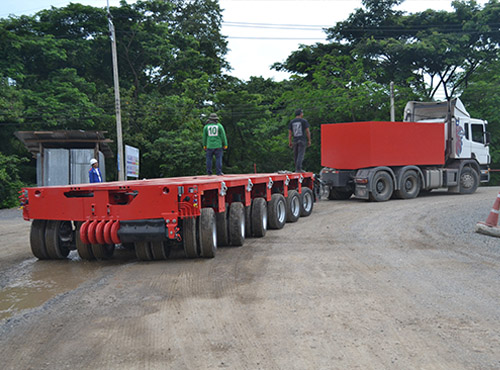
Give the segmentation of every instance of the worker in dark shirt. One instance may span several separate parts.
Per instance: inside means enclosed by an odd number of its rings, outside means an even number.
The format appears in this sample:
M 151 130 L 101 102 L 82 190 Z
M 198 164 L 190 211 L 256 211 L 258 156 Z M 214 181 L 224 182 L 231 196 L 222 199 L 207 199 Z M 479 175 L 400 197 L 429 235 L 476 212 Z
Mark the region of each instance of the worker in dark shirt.
M 307 145 L 307 147 L 311 146 L 311 138 L 308 121 L 303 118 L 303 113 L 302 109 L 297 109 L 295 112 L 295 118 L 289 122 L 289 147 L 293 148 L 295 168 L 295 172 L 302 172 L 302 165 Z

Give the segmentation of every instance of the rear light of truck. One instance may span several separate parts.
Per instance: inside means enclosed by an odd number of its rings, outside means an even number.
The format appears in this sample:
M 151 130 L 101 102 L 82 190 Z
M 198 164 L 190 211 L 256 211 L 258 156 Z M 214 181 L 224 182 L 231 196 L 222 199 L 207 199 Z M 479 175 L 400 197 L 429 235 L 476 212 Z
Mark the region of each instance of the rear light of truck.
M 368 184 L 368 179 L 366 178 L 356 178 L 355 181 L 356 185 L 357 184 L 365 185 Z

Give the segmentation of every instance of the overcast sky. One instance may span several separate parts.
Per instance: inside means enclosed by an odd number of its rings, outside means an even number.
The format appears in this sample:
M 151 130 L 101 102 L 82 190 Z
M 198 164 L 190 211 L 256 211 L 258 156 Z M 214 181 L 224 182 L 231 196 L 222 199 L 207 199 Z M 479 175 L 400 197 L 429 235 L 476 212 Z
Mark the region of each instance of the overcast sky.
M 283 62 L 293 50 L 297 50 L 300 44 L 312 44 L 325 41 L 325 34 L 321 28 L 331 27 L 337 22 L 344 20 L 357 8 L 361 7 L 361 0 L 219 0 L 223 13 L 223 22 L 222 33 L 228 37 L 228 45 L 230 50 L 226 57 L 233 69 L 230 73 L 238 78 L 246 80 L 251 76 L 262 76 L 266 78 L 272 78 L 278 81 L 288 77 L 286 73 L 280 73 L 270 69 L 271 65 L 276 62 Z M 64 7 L 71 1 L 59 0 L 2 0 L 0 7 L 0 19 L 12 15 L 33 14 L 43 9 L 53 7 Z M 429 8 L 437 10 L 451 10 L 451 0 L 406 0 L 399 9 L 410 12 L 418 12 Z M 73 3 L 80 3 L 97 7 L 106 7 L 107 0 L 74 0 Z M 119 6 L 119 0 L 109 0 L 110 6 Z M 477 2 L 483 5 L 487 0 L 481 0 Z M 126 0 L 130 3 L 134 0 Z

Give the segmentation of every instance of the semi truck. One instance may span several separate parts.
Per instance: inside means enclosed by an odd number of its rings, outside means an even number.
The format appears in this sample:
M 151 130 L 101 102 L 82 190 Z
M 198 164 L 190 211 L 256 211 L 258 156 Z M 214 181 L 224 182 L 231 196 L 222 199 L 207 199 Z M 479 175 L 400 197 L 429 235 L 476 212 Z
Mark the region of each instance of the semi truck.
M 480 182 L 488 182 L 490 159 L 489 148 L 490 136 L 487 130 L 487 121 L 470 117 L 460 99 L 456 98 L 441 102 L 422 102 L 410 101 L 405 105 L 403 122 L 382 122 L 378 121 L 325 124 L 321 126 L 321 158 L 323 167 L 320 173 L 321 182 L 328 187 L 328 199 L 333 200 L 349 199 L 353 194 L 357 198 L 375 201 L 386 201 L 392 198 L 410 199 L 433 189 L 444 188 L 453 193 L 470 194 L 475 192 Z
M 138 260 L 146 261 L 167 259 L 173 248 L 183 249 L 187 258 L 213 258 L 220 245 L 242 246 L 247 237 L 265 237 L 267 228 L 282 229 L 286 222 L 295 222 L 302 216 L 309 216 L 313 209 L 313 173 L 280 173 L 182 177 L 58 186 L 22 188 L 20 197 L 24 220 L 31 221 L 30 244 L 33 255 L 39 259 L 64 259 L 75 249 L 83 260 L 103 260 L 112 258 L 116 246 L 134 249 Z

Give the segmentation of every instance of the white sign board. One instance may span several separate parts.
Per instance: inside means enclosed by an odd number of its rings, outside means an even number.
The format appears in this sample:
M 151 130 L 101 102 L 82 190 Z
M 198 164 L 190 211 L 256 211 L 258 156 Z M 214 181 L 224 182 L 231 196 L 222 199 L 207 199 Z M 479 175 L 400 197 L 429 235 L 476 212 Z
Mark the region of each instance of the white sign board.
M 129 177 L 133 177 L 138 178 L 139 176 L 139 149 L 128 145 L 125 145 L 126 168 L 126 176 Z

